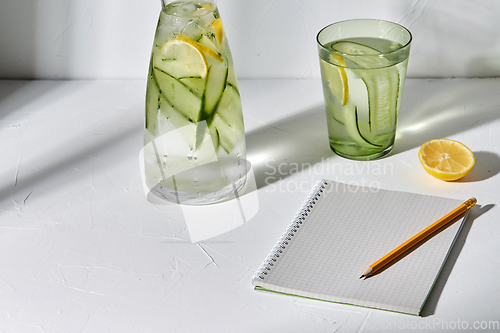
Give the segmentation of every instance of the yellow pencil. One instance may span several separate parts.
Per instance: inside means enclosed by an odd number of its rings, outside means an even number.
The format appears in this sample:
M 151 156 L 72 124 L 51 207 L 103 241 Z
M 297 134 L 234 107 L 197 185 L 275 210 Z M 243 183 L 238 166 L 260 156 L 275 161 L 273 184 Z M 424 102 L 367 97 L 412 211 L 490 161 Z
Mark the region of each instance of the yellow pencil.
M 360 278 L 365 278 L 371 276 L 410 249 L 450 222 L 463 214 L 476 204 L 477 200 L 473 197 L 462 204 L 438 220 L 409 239 L 377 261 L 368 267 Z

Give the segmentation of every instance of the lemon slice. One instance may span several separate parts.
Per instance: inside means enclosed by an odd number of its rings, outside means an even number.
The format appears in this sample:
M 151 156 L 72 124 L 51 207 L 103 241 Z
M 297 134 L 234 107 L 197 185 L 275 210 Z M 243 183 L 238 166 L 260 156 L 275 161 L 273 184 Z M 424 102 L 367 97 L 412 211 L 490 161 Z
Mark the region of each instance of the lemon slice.
M 202 48 L 199 43 L 185 36 L 179 36 L 179 37 L 171 40 L 166 43 L 155 56 L 154 62 L 154 66 L 177 78 L 186 77 L 198 77 L 205 78 L 208 71 L 208 63 Z
M 213 10 L 213 5 L 211 4 L 206 4 L 202 6 L 200 6 L 202 7 L 197 10 L 200 12 L 204 12 L 206 10 Z
M 178 35 L 177 38 L 182 41 L 186 41 L 186 42 L 191 44 L 197 48 L 199 50 L 209 55 L 213 58 L 222 63 L 224 60 L 214 51 L 208 47 L 191 39 L 190 38 L 183 35 Z
M 343 67 L 347 66 L 346 65 L 344 60 L 341 56 L 337 55 L 331 54 L 333 61 L 336 66 L 331 66 L 336 68 L 329 72 L 331 76 L 329 79 L 329 84 L 332 91 L 338 97 L 341 102 L 341 106 L 345 106 L 347 103 L 349 95 L 348 81 L 346 73 Z
M 448 139 L 435 139 L 426 142 L 422 145 L 418 154 L 421 164 L 428 173 L 441 180 L 450 181 L 460 179 L 471 171 L 475 163 L 474 155 L 470 149 L 460 142 Z
M 214 20 L 212 24 L 216 38 L 219 44 L 220 45 L 221 45 L 223 36 L 223 28 L 221 18 L 217 18 L 219 19 Z

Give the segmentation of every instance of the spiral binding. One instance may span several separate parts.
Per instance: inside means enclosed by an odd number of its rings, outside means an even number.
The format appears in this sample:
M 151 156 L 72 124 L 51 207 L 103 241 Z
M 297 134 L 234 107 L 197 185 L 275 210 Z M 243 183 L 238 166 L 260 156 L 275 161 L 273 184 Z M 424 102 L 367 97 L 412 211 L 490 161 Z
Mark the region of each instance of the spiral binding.
M 277 260 L 284 251 L 292 239 L 299 230 L 301 226 L 323 192 L 328 182 L 324 180 L 320 180 L 314 185 L 309 194 L 287 228 L 260 267 L 254 275 L 252 280 L 259 279 L 264 281 L 265 278 L 272 269 Z

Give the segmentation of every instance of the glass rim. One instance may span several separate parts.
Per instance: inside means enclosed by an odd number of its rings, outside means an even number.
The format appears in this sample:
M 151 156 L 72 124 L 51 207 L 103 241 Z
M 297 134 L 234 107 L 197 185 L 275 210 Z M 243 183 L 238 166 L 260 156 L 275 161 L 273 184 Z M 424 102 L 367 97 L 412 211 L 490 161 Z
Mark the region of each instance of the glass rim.
M 179 0 L 161 0 L 161 6 L 162 10 L 166 10 L 164 9 L 170 4 Z M 217 7 L 217 0 L 199 0 L 196 2 L 204 2 L 211 3 L 216 9 Z
M 379 57 L 384 55 L 388 55 L 399 52 L 403 49 L 409 47 L 412 41 L 413 37 L 410 31 L 404 26 L 398 23 L 390 21 L 378 19 L 349 19 L 345 20 L 339 21 L 329 24 L 321 29 L 318 33 L 316 37 L 317 44 L 322 48 L 329 53 L 333 53 L 353 57 Z M 375 22 L 379 22 L 388 23 L 396 27 L 400 28 L 408 33 L 408 41 L 404 44 L 396 49 L 388 52 L 382 52 L 376 55 L 367 55 L 355 54 L 340 52 L 336 50 L 326 48 L 324 44 L 320 42 L 319 38 L 321 33 L 325 30 L 334 25 L 350 22 L 354 22 L 356 21 Z

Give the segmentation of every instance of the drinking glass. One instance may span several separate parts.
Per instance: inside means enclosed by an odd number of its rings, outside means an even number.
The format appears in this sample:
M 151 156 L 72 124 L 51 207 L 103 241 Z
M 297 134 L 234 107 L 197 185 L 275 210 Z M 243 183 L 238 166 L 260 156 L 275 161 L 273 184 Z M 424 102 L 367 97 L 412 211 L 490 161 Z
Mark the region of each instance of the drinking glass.
M 217 202 L 236 194 L 243 186 L 246 180 L 247 169 L 244 124 L 239 89 L 228 43 L 216 2 L 203 0 L 197 1 L 188 0 L 172 1 L 163 0 L 153 45 L 147 82 L 144 145 L 144 167 L 146 186 L 156 195 L 169 201 L 185 204 L 207 204 Z
M 358 19 L 338 22 L 327 26 L 318 33 L 317 40 L 330 146 L 335 153 L 346 158 L 358 160 L 370 160 L 382 157 L 390 153 L 394 145 L 398 115 L 401 103 L 412 37 L 410 31 L 398 24 L 381 20 Z

